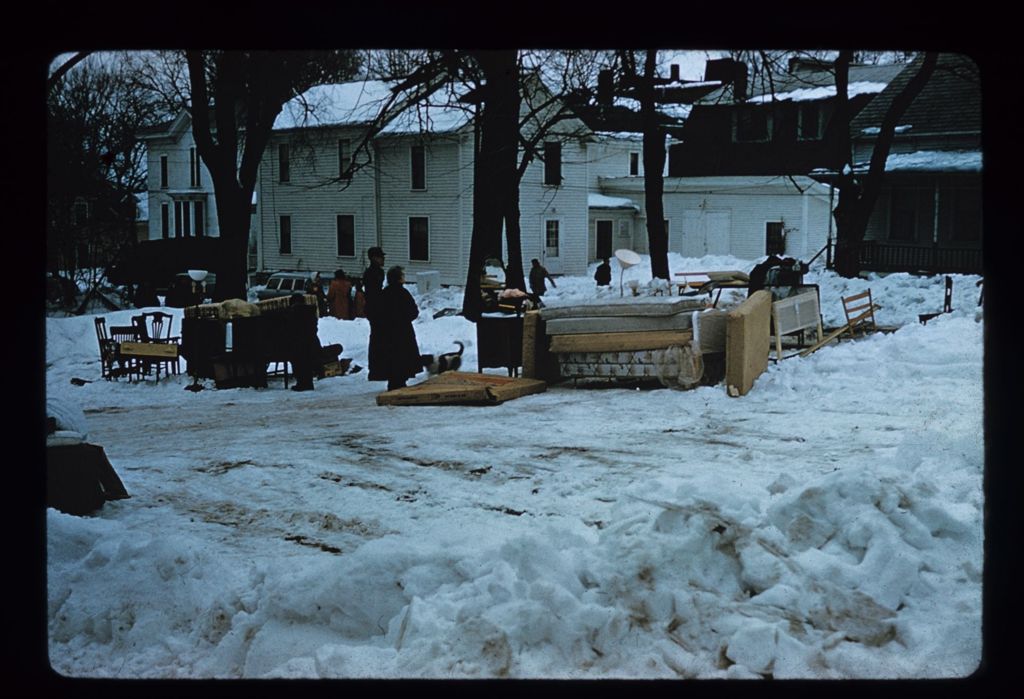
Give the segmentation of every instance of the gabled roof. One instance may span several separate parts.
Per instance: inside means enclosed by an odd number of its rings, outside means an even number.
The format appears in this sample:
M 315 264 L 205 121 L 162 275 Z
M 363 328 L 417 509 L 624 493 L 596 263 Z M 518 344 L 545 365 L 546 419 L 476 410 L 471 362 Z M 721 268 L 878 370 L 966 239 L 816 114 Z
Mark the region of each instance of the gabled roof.
M 142 139 L 177 137 L 190 126 L 190 112 L 186 109 L 181 109 L 175 117 L 152 126 L 145 127 L 139 130 L 138 137 Z
M 981 96 L 979 72 L 976 64 L 967 56 L 946 53 L 939 55 L 934 73 L 898 122 L 911 128 L 905 130 L 908 135 L 974 132 L 981 133 Z M 889 86 L 868 103 L 851 122 L 851 138 L 871 137 L 871 129 L 878 127 L 893 99 L 917 73 L 923 61 L 923 55 L 906 66 Z
M 314 86 L 284 105 L 274 124 L 274 130 L 329 126 L 364 126 L 373 122 L 393 97 L 397 81 L 369 80 L 335 84 Z M 439 133 L 456 131 L 469 123 L 472 114 L 463 106 L 449 105 L 444 87 L 425 100 L 404 111 L 382 129 L 381 133 L 388 134 L 417 133 L 424 131 Z

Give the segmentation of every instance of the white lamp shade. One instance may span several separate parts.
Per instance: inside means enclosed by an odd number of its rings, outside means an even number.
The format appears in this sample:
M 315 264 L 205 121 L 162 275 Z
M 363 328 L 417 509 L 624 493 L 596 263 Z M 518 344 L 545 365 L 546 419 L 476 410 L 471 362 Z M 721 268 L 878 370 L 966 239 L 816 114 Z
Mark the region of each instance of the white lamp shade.
M 641 259 L 640 255 L 633 251 L 628 249 L 619 249 L 614 253 L 620 264 L 624 269 L 640 263 Z
M 208 273 L 207 270 L 188 270 L 188 274 L 191 279 L 196 282 L 202 282 L 206 277 Z

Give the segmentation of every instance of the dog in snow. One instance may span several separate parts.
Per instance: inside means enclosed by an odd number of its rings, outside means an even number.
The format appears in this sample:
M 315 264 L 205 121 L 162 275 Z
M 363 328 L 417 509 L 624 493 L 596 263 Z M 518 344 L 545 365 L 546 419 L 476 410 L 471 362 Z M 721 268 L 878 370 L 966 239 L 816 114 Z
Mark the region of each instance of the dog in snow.
M 421 362 L 430 375 L 434 375 L 449 371 L 453 371 L 458 370 L 461 365 L 461 357 L 464 350 L 464 346 L 462 342 L 456 341 L 453 343 L 459 347 L 457 351 L 445 353 L 437 355 L 429 354 L 421 355 Z

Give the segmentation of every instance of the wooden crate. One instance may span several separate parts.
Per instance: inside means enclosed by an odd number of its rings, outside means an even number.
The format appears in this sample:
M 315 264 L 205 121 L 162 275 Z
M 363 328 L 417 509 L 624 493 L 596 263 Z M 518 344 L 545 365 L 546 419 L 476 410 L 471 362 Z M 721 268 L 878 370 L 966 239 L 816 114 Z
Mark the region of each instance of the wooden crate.
M 445 372 L 416 385 L 385 392 L 376 396 L 377 405 L 494 405 L 523 396 L 546 391 L 547 384 L 540 379 L 513 378 L 479 373 L 461 372 Z

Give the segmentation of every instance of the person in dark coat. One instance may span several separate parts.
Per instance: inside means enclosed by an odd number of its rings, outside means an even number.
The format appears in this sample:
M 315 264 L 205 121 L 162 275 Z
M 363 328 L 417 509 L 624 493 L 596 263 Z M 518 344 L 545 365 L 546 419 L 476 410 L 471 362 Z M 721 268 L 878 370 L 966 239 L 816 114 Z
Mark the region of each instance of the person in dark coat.
M 546 287 L 545 280 L 550 281 L 553 288 L 557 288 L 557 284 L 548 272 L 545 267 L 542 266 L 537 258 L 532 258 L 532 266 L 529 275 L 529 281 L 532 293 L 538 297 L 542 296 L 546 291 Z
M 322 278 L 319 272 L 314 272 L 306 284 L 306 293 L 314 295 L 317 300 L 318 313 L 321 317 L 326 316 L 328 312 L 328 302 L 324 290 Z
M 363 274 L 362 283 L 364 299 L 364 312 L 370 324 L 370 333 L 368 345 L 368 381 L 380 381 L 388 379 L 386 373 L 381 369 L 383 362 L 382 354 L 384 350 L 377 327 L 374 315 L 374 307 L 377 297 L 381 294 L 385 276 L 383 267 L 384 261 L 384 251 L 378 247 L 370 247 L 367 254 L 371 262 Z
M 412 296 L 404 287 L 404 270 L 396 265 L 387 271 L 387 285 L 374 300 L 372 309 L 374 328 L 380 350 L 376 365 L 372 356 L 370 371 L 387 380 L 388 391 L 404 387 L 407 381 L 423 369 L 413 323 L 420 313 Z
M 609 260 L 609 258 L 603 258 L 603 262 L 598 267 L 595 273 L 594 278 L 598 286 L 608 286 L 611 282 L 611 270 Z
M 316 306 L 305 304 L 303 294 L 297 293 L 292 295 L 285 324 L 289 355 L 289 359 L 296 382 L 291 389 L 295 391 L 303 391 L 314 390 L 313 379 L 316 369 L 316 363 L 321 354 L 321 346 L 317 334 L 318 326 Z

